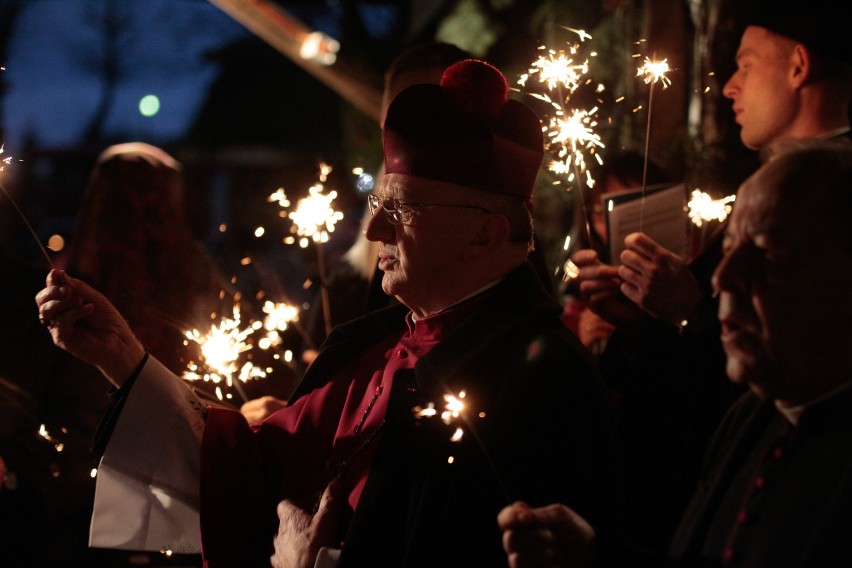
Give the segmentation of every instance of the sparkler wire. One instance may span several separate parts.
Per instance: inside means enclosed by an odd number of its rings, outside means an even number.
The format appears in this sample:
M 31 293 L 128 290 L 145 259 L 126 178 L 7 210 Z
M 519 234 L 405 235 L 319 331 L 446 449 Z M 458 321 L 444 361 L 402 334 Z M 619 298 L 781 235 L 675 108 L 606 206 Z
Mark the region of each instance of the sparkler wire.
M 654 87 L 653 81 L 649 87 L 648 115 L 646 129 L 646 134 L 644 154 L 642 185 L 642 190 L 640 206 L 639 233 L 643 231 L 644 210 L 647 185 L 647 176 L 649 156 L 649 149 L 651 129 L 652 106 Z
M 11 203 L 39 247 L 50 268 L 54 268 L 52 261 L 46 249 L 41 242 L 29 221 L 5 187 L 1 181 L 0 184 L 0 188 L 9 201 Z

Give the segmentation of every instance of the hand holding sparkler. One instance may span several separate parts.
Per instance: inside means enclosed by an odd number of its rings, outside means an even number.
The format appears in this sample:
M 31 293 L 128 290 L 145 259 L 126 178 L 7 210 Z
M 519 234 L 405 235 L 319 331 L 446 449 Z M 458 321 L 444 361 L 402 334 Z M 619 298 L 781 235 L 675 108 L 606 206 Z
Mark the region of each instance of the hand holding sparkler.
M 47 326 L 56 345 L 81 359 L 98 367 L 110 382 L 120 387 L 142 361 L 145 351 L 130 329 L 127 323 L 106 297 L 83 282 L 68 276 L 65 272 L 53 269 L 47 276 L 46 287 L 36 295 L 36 303 L 39 309 L 39 319 Z
M 625 249 L 621 255 L 622 264 L 618 269 L 618 275 L 622 282 L 620 289 L 623 294 L 645 311 L 656 318 L 677 325 L 684 325 L 703 296 L 696 280 L 684 259 L 660 246 L 644 233 L 632 233 L 625 238 Z
M 519 501 L 501 510 L 496 520 L 503 533 L 503 547 L 508 556 L 508 564 L 510 568 L 532 567 L 538 566 L 576 568 L 591 568 L 594 564 L 594 545 L 596 536 L 593 527 L 581 516 L 565 505 L 555 504 L 537 508 L 531 508 L 525 503 Z
M 600 261 L 596 251 L 589 249 L 584 249 L 574 254 L 571 259 L 577 272 L 574 280 L 578 283 L 581 297 L 588 305 L 592 311 L 607 321 L 617 326 L 630 324 L 638 320 L 643 314 L 636 304 L 625 297 L 620 289 L 622 282 L 618 272 L 618 267 L 605 264 Z

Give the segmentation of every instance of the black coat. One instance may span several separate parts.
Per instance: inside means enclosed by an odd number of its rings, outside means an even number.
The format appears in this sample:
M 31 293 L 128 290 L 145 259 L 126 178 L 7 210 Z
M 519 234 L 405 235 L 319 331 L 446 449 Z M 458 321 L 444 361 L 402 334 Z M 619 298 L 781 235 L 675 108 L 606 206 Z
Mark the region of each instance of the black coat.
M 701 481 L 672 544 L 671 554 L 685 566 L 719 566 L 725 554 L 732 558 L 732 565 L 755 567 L 816 567 L 849 566 L 852 561 L 852 462 L 852 388 L 806 410 L 795 429 L 788 425 L 772 404 L 750 393 L 745 394 L 726 416 L 711 446 Z
M 615 518 L 620 495 L 613 428 L 602 384 L 577 339 L 561 324 L 559 305 L 545 292 L 530 266 L 525 264 L 487 292 L 476 310 L 417 363 L 414 369 L 396 373 L 383 435 L 365 487 L 345 537 L 340 566 L 502 566 L 507 563 L 495 517 L 501 508 L 519 498 L 537 507 L 555 502 L 567 503 L 591 521 L 605 541 Z M 327 383 L 341 368 L 382 338 L 403 334 L 405 307 L 393 306 L 334 329 L 294 394 L 295 399 Z M 208 546 L 214 538 L 206 532 L 217 522 L 201 511 L 205 551 L 210 567 L 227 566 L 242 554 L 243 567 L 267 563 L 277 518 L 266 528 L 247 527 L 239 533 L 255 542 L 251 545 L 238 536 L 240 551 Z M 450 442 L 451 431 L 439 420 L 416 420 L 411 408 L 442 400 L 443 393 L 465 391 L 469 410 L 461 443 Z M 241 519 L 230 519 L 231 528 L 243 524 Z M 257 560 L 247 561 L 247 550 Z

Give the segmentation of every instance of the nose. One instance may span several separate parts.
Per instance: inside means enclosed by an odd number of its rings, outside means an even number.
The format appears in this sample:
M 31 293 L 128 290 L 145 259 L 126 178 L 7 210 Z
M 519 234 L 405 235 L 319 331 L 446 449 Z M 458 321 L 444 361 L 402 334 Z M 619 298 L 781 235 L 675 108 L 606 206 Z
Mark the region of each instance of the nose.
M 750 283 L 749 272 L 754 265 L 756 259 L 750 258 L 754 255 L 750 255 L 746 246 L 737 246 L 726 252 L 723 258 L 717 267 L 712 277 L 712 286 L 715 293 L 718 294 L 723 291 L 734 292 L 742 292 L 748 290 Z
M 371 216 L 364 230 L 364 235 L 368 240 L 376 242 L 392 242 L 394 234 L 394 226 L 390 223 L 382 206 L 379 206 Z
M 739 86 L 738 79 L 739 71 L 737 71 L 728 80 L 723 87 L 722 92 L 723 96 L 730 99 L 734 99 L 736 95 L 739 91 Z

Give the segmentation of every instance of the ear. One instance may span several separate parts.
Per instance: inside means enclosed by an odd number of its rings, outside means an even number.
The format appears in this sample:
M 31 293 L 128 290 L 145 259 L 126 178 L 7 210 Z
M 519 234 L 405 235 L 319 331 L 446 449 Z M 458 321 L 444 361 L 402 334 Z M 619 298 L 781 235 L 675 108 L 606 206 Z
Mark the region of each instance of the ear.
M 793 48 L 790 56 L 791 70 L 791 80 L 793 88 L 799 88 L 809 80 L 813 72 L 813 64 L 810 52 L 803 44 L 796 44 Z
M 510 231 L 509 221 L 507 217 L 503 215 L 494 213 L 490 213 L 482 216 L 476 224 L 473 233 L 470 238 L 464 252 L 465 260 L 475 260 L 489 253 L 507 241 Z

